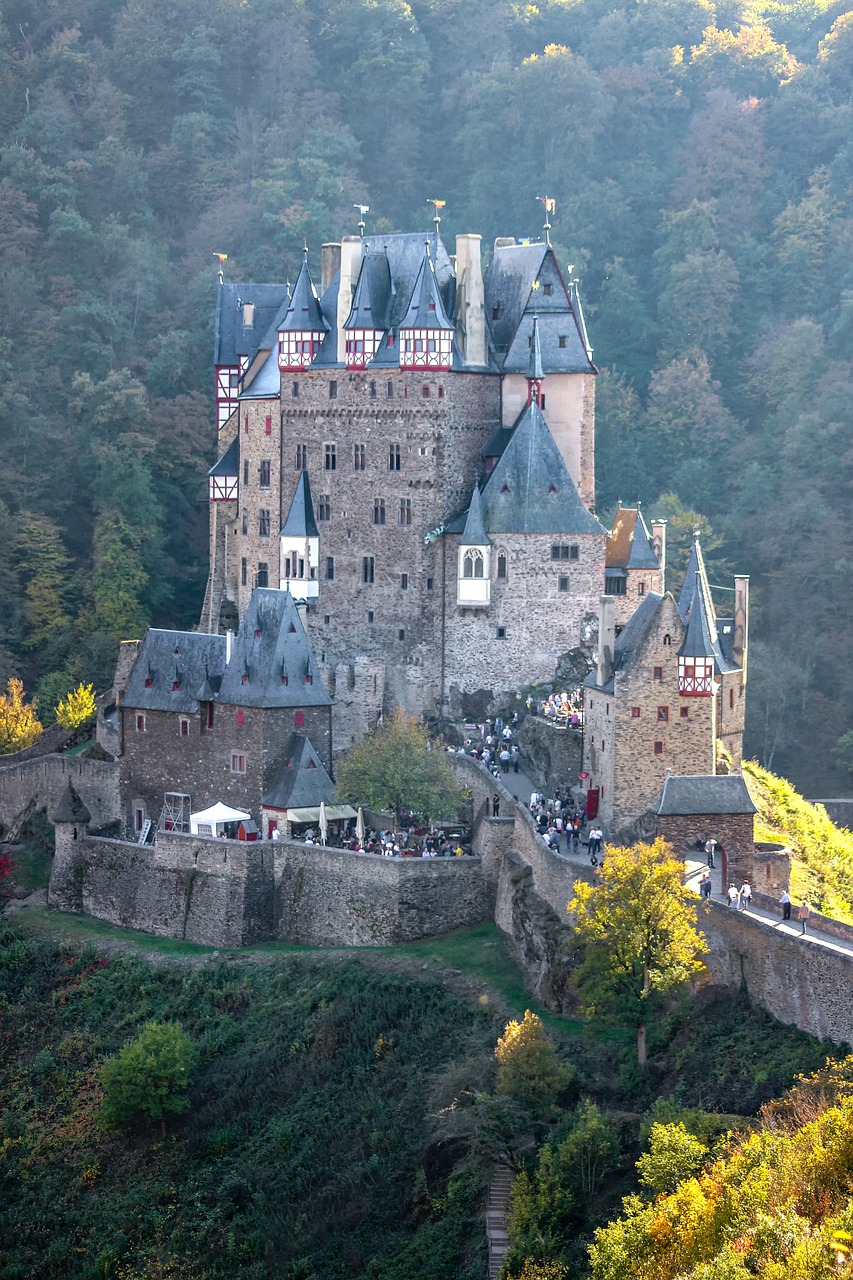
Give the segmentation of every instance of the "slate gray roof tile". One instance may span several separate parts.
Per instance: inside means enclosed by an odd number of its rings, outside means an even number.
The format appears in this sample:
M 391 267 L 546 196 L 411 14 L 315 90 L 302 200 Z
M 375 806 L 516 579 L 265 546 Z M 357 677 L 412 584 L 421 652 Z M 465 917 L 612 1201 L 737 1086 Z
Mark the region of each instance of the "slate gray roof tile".
M 332 804 L 335 794 L 335 786 L 308 738 L 294 733 L 290 737 L 283 760 L 268 790 L 261 800 L 263 806 L 283 810 L 290 808 L 318 808 L 321 802 Z
M 753 814 L 759 811 L 750 796 L 743 776 L 734 775 L 721 775 L 669 776 L 665 781 L 656 812 L 661 816 Z

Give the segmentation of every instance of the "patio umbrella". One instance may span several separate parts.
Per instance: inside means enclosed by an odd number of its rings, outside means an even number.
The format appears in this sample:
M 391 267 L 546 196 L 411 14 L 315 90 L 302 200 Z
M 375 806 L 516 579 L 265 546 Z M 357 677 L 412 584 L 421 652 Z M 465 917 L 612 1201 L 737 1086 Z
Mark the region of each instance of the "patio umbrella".
M 319 829 L 321 842 L 324 846 L 327 842 L 328 826 L 325 807 L 325 803 L 321 800 L 319 811 Z
M 366 835 L 366 827 L 362 808 L 360 806 L 357 813 L 356 834 L 360 843 L 363 843 Z

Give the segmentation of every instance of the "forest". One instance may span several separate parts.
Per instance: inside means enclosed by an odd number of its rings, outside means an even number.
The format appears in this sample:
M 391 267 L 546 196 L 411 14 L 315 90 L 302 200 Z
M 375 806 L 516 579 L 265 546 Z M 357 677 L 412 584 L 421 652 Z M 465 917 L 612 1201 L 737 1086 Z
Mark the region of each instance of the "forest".
M 368 204 L 370 231 L 428 228 L 431 197 L 446 200 L 441 232 L 479 231 L 488 247 L 496 235 L 540 236 L 542 194 L 557 200 L 552 233 L 560 262 L 578 277 L 597 365 L 597 508 L 605 522 L 620 498 L 669 517 L 674 533 L 702 525 L 715 576 L 733 567 L 752 576 L 752 632 L 747 753 L 815 795 L 843 794 L 853 762 L 851 447 L 853 13 L 831 0 L 410 0 L 1 0 L 0 30 L 0 681 L 19 676 L 48 724 L 52 706 L 81 680 L 108 686 L 117 641 L 151 624 L 189 627 L 197 621 L 208 567 L 204 474 L 214 458 L 212 328 L 219 252 L 229 279 L 282 280 L 296 270 L 304 242 L 316 270 L 321 243 L 356 230 L 355 202 Z

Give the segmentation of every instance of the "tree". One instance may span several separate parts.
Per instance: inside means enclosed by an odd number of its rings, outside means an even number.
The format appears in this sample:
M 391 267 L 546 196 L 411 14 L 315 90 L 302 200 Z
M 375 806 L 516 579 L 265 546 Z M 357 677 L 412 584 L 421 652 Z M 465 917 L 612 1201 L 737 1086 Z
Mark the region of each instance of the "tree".
M 437 746 L 432 743 L 424 727 L 402 711 L 398 711 L 387 725 L 378 726 L 345 754 L 338 768 L 338 789 L 341 795 L 353 804 L 393 813 L 397 831 L 400 826 L 400 812 L 409 810 L 427 820 L 457 817 L 464 796 L 450 767 Z
M 698 1173 L 708 1154 L 708 1149 L 701 1141 L 688 1131 L 682 1122 L 666 1124 L 656 1123 L 652 1125 L 649 1137 L 649 1150 L 639 1157 L 637 1165 L 640 1181 L 653 1195 L 672 1193 L 681 1181 Z
M 702 958 L 708 948 L 695 923 L 695 895 L 682 884 L 683 865 L 673 857 L 670 846 L 660 839 L 651 844 L 640 843 L 631 848 L 617 847 L 610 849 L 596 884 L 579 883 L 567 909 L 574 918 L 577 937 L 587 950 L 576 977 L 588 1016 L 613 1016 L 631 1021 L 637 1028 L 637 1058 L 645 1066 L 647 1021 L 654 996 L 663 996 L 703 968 Z
M 56 707 L 56 718 L 59 724 L 68 729 L 76 729 L 87 725 L 95 718 L 97 709 L 93 685 L 80 683 L 77 687 L 67 694 L 67 696 L 59 701 Z
M 496 1046 L 495 1055 L 498 1061 L 498 1092 L 509 1095 L 536 1111 L 551 1111 L 559 1096 L 576 1077 L 572 1068 L 558 1059 L 554 1044 L 546 1034 L 540 1018 L 527 1009 L 521 1023 L 514 1019 L 508 1023 Z
M 16 678 L 9 678 L 7 685 L 7 694 L 0 698 L 0 752 L 9 753 L 24 749 L 32 745 L 42 733 L 42 726 L 37 717 L 37 705 L 35 701 L 29 704 L 24 701 L 24 691 L 22 682 Z
M 104 1064 L 100 1075 L 105 1094 L 100 1114 L 108 1127 L 114 1127 L 141 1117 L 149 1121 L 159 1120 L 164 1134 L 166 1113 L 184 1113 L 190 1105 L 186 1094 L 197 1058 L 197 1051 L 179 1023 L 172 1021 L 161 1023 L 152 1021 L 146 1024 L 134 1039 L 124 1046 L 116 1056 Z

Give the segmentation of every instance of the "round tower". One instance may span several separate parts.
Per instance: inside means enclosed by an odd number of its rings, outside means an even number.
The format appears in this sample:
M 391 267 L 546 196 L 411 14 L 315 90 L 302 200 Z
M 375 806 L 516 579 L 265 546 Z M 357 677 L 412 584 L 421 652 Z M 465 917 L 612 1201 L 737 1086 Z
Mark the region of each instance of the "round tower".
M 58 803 L 52 819 L 55 833 L 55 850 L 49 885 L 48 898 L 49 905 L 61 910 L 80 912 L 82 908 L 82 876 L 83 844 L 91 817 L 90 813 L 77 792 L 69 781 Z

